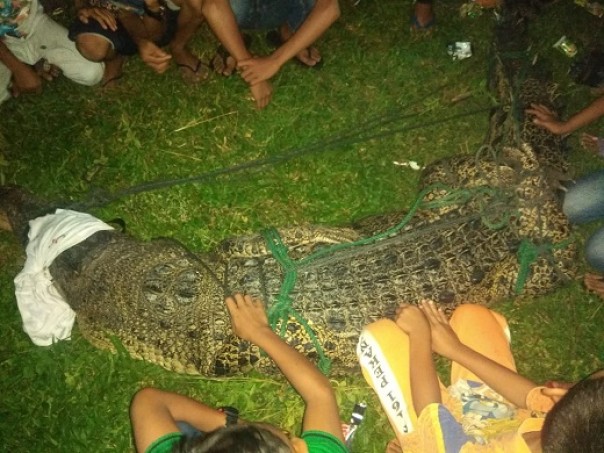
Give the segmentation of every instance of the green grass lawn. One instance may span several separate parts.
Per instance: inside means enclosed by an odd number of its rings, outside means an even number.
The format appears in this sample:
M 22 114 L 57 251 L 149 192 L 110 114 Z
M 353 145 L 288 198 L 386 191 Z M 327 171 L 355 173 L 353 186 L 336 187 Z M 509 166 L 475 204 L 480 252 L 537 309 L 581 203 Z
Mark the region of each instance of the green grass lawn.
M 113 193 L 150 181 L 196 177 L 249 162 L 269 162 L 244 171 L 231 171 L 193 183 L 124 197 L 92 212 L 104 219 L 123 217 L 131 234 L 143 238 L 166 236 L 176 238 L 194 250 L 210 250 L 224 238 L 267 227 L 307 223 L 343 224 L 370 214 L 408 208 L 417 194 L 418 172 L 392 162 L 413 160 L 422 165 L 456 154 L 477 152 L 488 128 L 488 109 L 495 101 L 487 89 L 487 71 L 495 14 L 489 10 L 476 17 L 460 17 L 461 0 L 437 4 L 438 29 L 430 39 L 415 40 L 408 34 L 410 0 L 361 1 L 355 8 L 350 0 L 341 0 L 342 17 L 318 43 L 326 61 L 321 71 L 309 70 L 289 62 L 274 79 L 274 99 L 265 111 L 255 111 L 245 84 L 237 77 L 226 79 L 216 76 L 197 88 L 184 85 L 175 67 L 162 75 L 153 74 L 136 56 L 128 60 L 120 86 L 109 94 L 60 79 L 45 87 L 43 95 L 12 100 L 1 106 L 0 183 L 17 183 L 49 198 L 82 201 L 95 189 Z M 24 253 L 11 235 L 0 232 L 0 452 L 133 452 L 128 416 L 129 399 L 140 386 L 152 385 L 181 392 L 213 404 L 238 406 L 246 419 L 278 423 L 295 432 L 301 418 L 302 402 L 283 380 L 256 376 L 219 380 L 177 375 L 150 364 L 95 349 L 74 330 L 72 340 L 44 348 L 34 346 L 22 330 L 12 280 L 23 265 Z M 509 318 L 519 370 L 535 380 L 578 378 L 604 363 L 603 302 L 576 282 L 547 296 L 506 301 L 496 307 Z M 578 110 L 592 99 L 587 87 L 574 84 L 567 72 L 571 60 L 551 45 L 566 34 L 584 51 L 596 40 L 602 43 L 602 21 L 567 0 L 560 0 L 543 9 L 531 27 L 531 55 L 550 64 L 567 114 Z M 355 441 L 354 451 L 362 453 L 381 452 L 392 433 L 375 397 L 360 376 L 333 379 L 344 420 L 357 401 L 368 402 L 367 416 Z M 568 139 L 571 163 L 576 176 L 601 167 L 601 161 L 581 151 L 574 136 Z M 206 28 L 195 39 L 192 48 L 208 61 L 217 43 Z M 455 62 L 447 54 L 447 44 L 454 41 L 472 41 L 473 57 Z M 253 51 L 260 53 L 268 51 L 261 34 L 254 34 Z M 580 242 L 594 229 L 593 225 L 576 230 Z M 602 121 L 587 129 L 593 133 L 603 132 Z

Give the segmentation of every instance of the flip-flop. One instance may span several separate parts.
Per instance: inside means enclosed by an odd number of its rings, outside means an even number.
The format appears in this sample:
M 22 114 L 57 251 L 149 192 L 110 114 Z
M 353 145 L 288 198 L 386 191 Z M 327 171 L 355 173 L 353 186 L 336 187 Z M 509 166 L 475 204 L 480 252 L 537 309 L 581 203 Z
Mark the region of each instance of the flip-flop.
M 122 73 L 121 73 L 117 75 L 108 79 L 108 80 L 104 81 L 100 84 L 100 88 L 103 90 L 110 90 L 117 87 L 117 82 L 121 79 L 122 79 L 124 74 Z
M 236 63 L 232 70 L 226 74 L 222 73 L 227 66 L 227 58 L 232 58 L 226 48 L 222 44 L 217 47 L 215 56 L 211 59 L 211 66 L 214 71 L 226 77 L 230 77 L 236 70 Z M 243 41 L 246 48 L 249 49 L 252 43 L 252 36 L 243 32 L 242 37 Z
M 279 48 L 284 42 L 282 38 L 280 33 L 276 30 L 271 30 L 266 35 L 266 40 L 268 44 L 274 48 Z M 300 60 L 296 57 L 294 57 L 296 63 L 305 68 L 314 69 L 320 69 L 323 65 L 323 59 L 319 60 L 315 65 L 309 65 Z
M 195 67 L 185 63 L 177 63 L 177 67 L 181 70 L 181 75 L 185 83 L 191 85 L 200 83 L 208 79 L 209 75 L 209 66 L 201 60 L 199 58 Z

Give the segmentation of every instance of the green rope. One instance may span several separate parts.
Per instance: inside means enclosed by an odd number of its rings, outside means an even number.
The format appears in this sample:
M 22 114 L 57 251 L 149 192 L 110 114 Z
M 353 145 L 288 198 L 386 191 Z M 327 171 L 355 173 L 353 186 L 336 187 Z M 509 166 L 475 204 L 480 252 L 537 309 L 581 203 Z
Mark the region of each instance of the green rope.
M 500 190 L 492 187 L 485 187 L 452 189 L 441 184 L 434 184 L 423 189 L 416 198 L 409 211 L 398 224 L 381 233 L 349 243 L 337 244 L 320 249 L 308 256 L 295 261 L 289 257 L 287 248 L 283 242 L 277 230 L 273 228 L 263 230 L 262 234 L 269 249 L 284 271 L 284 279 L 277 297 L 268 310 L 268 318 L 271 328 L 275 329 L 278 323 L 281 322 L 279 333 L 281 337 L 285 336 L 288 318 L 293 317 L 303 326 L 319 356 L 318 365 L 320 370 L 327 374 L 331 366 L 331 361 L 326 355 L 315 333 L 306 320 L 293 307 L 293 302 L 290 295 L 296 284 L 298 270 L 318 259 L 344 249 L 370 244 L 393 235 L 405 227 L 420 208 L 434 209 L 455 204 L 464 204 L 477 195 L 497 196 Z M 446 192 L 439 200 L 425 201 L 425 195 L 434 190 L 441 190 Z M 484 212 L 481 207 L 481 217 L 484 217 Z M 495 227 L 501 228 L 500 221 Z M 504 215 L 504 221 L 510 218 Z M 490 223 L 484 222 L 488 228 Z
M 523 239 L 521 242 L 517 252 L 517 258 L 520 265 L 515 286 L 515 293 L 520 294 L 524 288 L 530 272 L 530 265 L 540 256 L 546 253 L 551 253 L 553 250 L 565 247 L 571 242 L 571 238 L 556 244 L 548 243 L 537 245 L 527 239 Z
M 291 315 L 301 324 L 310 338 L 319 356 L 318 367 L 324 374 L 328 374 L 331 367 L 331 361 L 326 355 L 318 339 L 313 330 L 308 323 L 292 306 L 293 302 L 289 295 L 295 286 L 297 275 L 296 263 L 288 256 L 287 248 L 283 243 L 277 230 L 272 228 L 262 231 L 262 232 L 268 247 L 277 261 L 280 263 L 285 272 L 285 276 L 276 303 L 269 308 L 268 317 L 270 326 L 274 329 L 279 320 L 281 320 L 279 336 L 284 337 L 287 327 L 287 321 Z

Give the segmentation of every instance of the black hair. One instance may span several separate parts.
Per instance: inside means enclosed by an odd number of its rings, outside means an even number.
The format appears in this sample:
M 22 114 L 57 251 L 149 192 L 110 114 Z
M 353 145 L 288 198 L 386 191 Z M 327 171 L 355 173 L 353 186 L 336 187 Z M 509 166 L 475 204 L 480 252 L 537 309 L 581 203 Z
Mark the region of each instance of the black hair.
M 604 377 L 599 372 L 597 377 L 591 375 L 574 385 L 552 409 L 546 416 L 541 434 L 543 453 L 568 453 L 572 452 L 591 453 L 599 453 L 604 452 Z
M 181 441 L 174 446 L 173 453 L 291 453 L 292 451 L 289 445 L 281 438 L 268 428 L 261 425 L 253 424 L 239 424 L 217 429 L 208 433 L 201 437 L 193 438 L 184 437 Z

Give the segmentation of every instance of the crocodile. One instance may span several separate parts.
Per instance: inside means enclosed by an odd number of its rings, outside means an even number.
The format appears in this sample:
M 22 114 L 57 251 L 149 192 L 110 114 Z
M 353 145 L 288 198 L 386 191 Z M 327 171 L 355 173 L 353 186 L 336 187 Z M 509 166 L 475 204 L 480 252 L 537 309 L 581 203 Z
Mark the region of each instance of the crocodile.
M 119 230 L 101 231 L 59 255 L 49 268 L 54 283 L 76 313 L 79 330 L 94 346 L 114 351 L 123 347 L 133 358 L 149 361 L 175 372 L 211 376 L 228 376 L 253 372 L 276 373 L 273 362 L 256 346 L 234 336 L 223 298 L 237 290 L 266 301 L 273 328 L 291 345 L 317 363 L 330 363 L 334 375 L 357 368 L 355 347 L 359 333 L 368 322 L 393 315 L 400 302 L 416 303 L 423 299 L 432 299 L 449 314 L 460 302 L 490 304 L 519 294 L 540 296 L 575 278 L 577 247 L 571 240 L 569 223 L 562 212 L 556 180 L 568 170 L 562 140 L 534 127 L 530 120 L 514 114 L 533 101 L 555 107 L 555 86 L 527 76 L 520 85 L 511 81 L 520 71 L 509 70 L 509 61 L 496 60 L 494 90 L 502 102 L 491 114 L 490 130 L 480 153 L 455 156 L 430 164 L 422 174 L 417 200 L 412 209 L 372 216 L 344 226 L 308 225 L 278 228 L 227 239 L 210 252 L 196 253 L 177 241 L 163 238 L 143 242 Z M 46 203 L 18 186 L 0 187 L 0 210 L 6 215 L 14 232 L 26 242 L 27 222 L 42 213 Z

